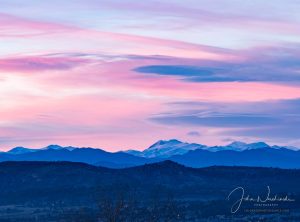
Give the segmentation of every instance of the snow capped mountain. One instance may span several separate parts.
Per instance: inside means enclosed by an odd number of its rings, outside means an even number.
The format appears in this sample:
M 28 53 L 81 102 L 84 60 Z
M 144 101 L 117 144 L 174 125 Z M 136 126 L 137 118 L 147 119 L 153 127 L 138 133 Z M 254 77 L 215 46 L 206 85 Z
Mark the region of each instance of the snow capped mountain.
M 170 139 L 172 140 L 160 140 L 152 145 L 147 149 L 145 150 L 152 150 L 164 148 L 174 146 L 176 146 L 180 144 L 182 144 L 184 143 L 180 141 L 175 139 Z
M 263 142 L 250 143 L 248 144 L 243 142 L 237 141 L 235 141 L 225 146 L 218 146 L 208 147 L 207 150 L 214 152 L 226 150 L 241 151 L 254 149 L 269 148 L 271 147 L 267 144 Z
M 181 142 L 181 141 L 174 139 L 169 140 L 160 140 L 152 145 L 148 148 L 143 151 L 129 150 L 124 152 L 137 156 L 149 158 L 167 158 L 176 155 L 182 155 L 194 150 L 199 149 L 215 152 L 227 150 L 240 151 L 255 149 L 266 148 L 271 148 L 269 145 L 263 142 L 249 143 L 249 144 L 244 142 L 236 141 L 224 146 L 213 146 L 211 147 L 200 144 L 192 143 Z
M 280 146 L 275 146 L 277 145 L 270 146 L 264 142 L 247 143 L 238 141 L 235 141 L 227 145 L 223 146 L 206 146 L 201 144 L 184 142 L 174 139 L 169 140 L 160 140 L 155 143 L 148 148 L 143 151 L 134 150 L 130 150 L 118 152 L 114 154 L 122 153 L 126 153 L 131 157 L 154 158 L 161 159 L 167 159 L 177 155 L 183 155 L 188 154 L 191 152 L 201 150 L 213 152 L 225 151 L 228 150 L 241 152 L 249 150 L 259 149 L 263 149 L 282 150 L 280 149 L 293 150 L 298 151 L 299 149 L 294 147 Z M 83 150 L 89 150 L 87 151 L 95 150 L 99 150 L 101 149 L 89 148 L 80 148 L 69 146 L 66 147 L 58 145 L 50 145 L 40 149 L 32 149 L 21 147 L 16 147 L 5 153 L 15 155 L 19 155 L 31 153 L 41 151 L 53 151 L 47 153 L 53 154 L 54 150 L 59 153 L 63 153 L 59 151 L 73 151 L 71 152 L 62 152 L 65 153 L 70 153 L 68 155 L 72 155 Z
M 192 150 L 205 148 L 206 146 L 200 144 L 190 143 L 181 142 L 181 141 L 174 139 L 170 139 L 172 140 L 161 140 L 157 142 L 152 145 L 147 149 L 146 148 L 143 152 L 137 153 L 135 153 L 131 151 L 127 152 L 129 153 L 140 156 L 150 158 L 155 158 L 157 157 L 162 158 L 166 158 L 175 155 L 181 155 L 186 153 Z
M 238 149 L 243 150 L 248 148 L 248 144 L 243 142 L 237 141 L 235 141 L 227 145 L 227 147 L 230 147 Z
M 72 146 L 64 147 L 57 145 L 50 145 L 42 149 L 45 150 L 60 150 L 65 149 L 71 151 L 78 148 L 74 147 L 70 147 Z
M 267 148 L 270 148 L 270 146 L 264 142 L 258 142 L 256 143 L 252 143 L 248 144 L 248 148 L 249 147 L 248 149 L 252 149 Z
M 271 146 L 271 148 L 276 149 L 286 149 L 295 151 L 299 151 L 299 148 L 292 146 L 282 146 L 275 145 Z
M 34 152 L 39 151 L 36 149 L 32 149 L 21 147 L 16 147 L 12 149 L 7 152 L 7 153 L 14 154 L 20 154 Z
M 267 144 L 263 142 L 259 142 L 253 143 L 248 144 L 243 142 L 242 142 L 237 141 L 233 142 L 230 144 L 226 146 L 228 147 L 230 147 L 234 148 L 238 150 L 255 149 L 263 148 L 267 148 L 271 147 Z
M 42 149 L 49 150 L 59 150 L 64 148 L 58 145 L 50 145 Z

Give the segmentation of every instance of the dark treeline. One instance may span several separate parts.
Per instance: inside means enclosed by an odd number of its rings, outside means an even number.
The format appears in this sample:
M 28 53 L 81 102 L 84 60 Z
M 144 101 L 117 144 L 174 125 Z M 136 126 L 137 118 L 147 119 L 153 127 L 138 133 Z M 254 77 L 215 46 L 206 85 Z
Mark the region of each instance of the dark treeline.
M 111 169 L 79 163 L 63 162 L 6 162 L 0 163 L 0 221 L 6 222 L 33 221 L 105 221 L 109 222 L 120 221 L 236 221 L 299 221 L 300 197 L 300 170 L 287 170 L 271 168 L 233 167 L 212 167 L 196 169 L 185 167 L 170 161 L 124 169 Z M 290 203 L 282 203 L 274 209 L 283 209 L 288 211 L 259 214 L 249 213 L 244 210 L 251 208 L 251 203 L 245 203 L 235 215 L 229 211 L 233 203 L 226 198 L 230 192 L 239 185 L 253 196 L 257 195 L 266 196 L 268 185 L 271 189 L 271 193 L 283 196 L 287 195 L 297 201 Z

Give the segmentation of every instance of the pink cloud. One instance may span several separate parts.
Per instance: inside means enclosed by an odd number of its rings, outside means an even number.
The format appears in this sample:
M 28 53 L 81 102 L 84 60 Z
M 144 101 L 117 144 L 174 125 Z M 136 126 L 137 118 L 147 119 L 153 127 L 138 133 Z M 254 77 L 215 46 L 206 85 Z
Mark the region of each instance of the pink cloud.
M 70 69 L 84 63 L 86 63 L 89 61 L 86 59 L 70 57 L 58 57 L 36 56 L 24 56 L 22 57 L 16 57 L 6 58 L 0 59 L 0 71 L 7 71 L 24 73 L 25 72 L 36 72 L 54 70 L 63 70 Z
M 13 145 L 25 145 L 44 146 L 54 142 L 69 145 L 104 147 L 113 150 L 129 148 L 144 148 L 157 139 L 179 137 L 191 131 L 201 131 L 201 140 L 212 140 L 218 133 L 218 129 L 196 128 L 177 128 L 173 126 L 162 126 L 146 120 L 157 113 L 172 112 L 164 104 L 180 101 L 233 103 L 300 98 L 300 88 L 296 85 L 285 85 L 279 82 L 189 82 L 178 76 L 147 75 L 133 71 L 136 67 L 151 65 L 192 65 L 203 66 L 220 62 L 229 63 L 239 66 L 245 64 L 252 65 L 258 62 L 269 62 L 269 59 L 259 55 L 269 51 L 264 48 L 249 50 L 230 50 L 206 46 L 180 41 L 126 34 L 107 32 L 51 22 L 37 21 L 0 13 L 0 38 L 12 40 L 14 44 L 19 42 L 25 49 L 16 56 L 3 55 L 0 61 L 0 132 L 1 136 L 0 141 L 6 147 Z M 279 27 L 283 28 L 283 32 L 295 32 L 295 24 L 276 21 L 254 20 L 241 16 L 242 22 L 235 17 L 224 17 L 224 21 L 236 27 L 243 27 L 248 21 L 252 27 L 256 25 L 274 30 Z M 191 15 L 195 18 L 204 18 L 211 23 L 219 22 L 223 17 L 206 14 L 197 15 L 195 9 L 183 10 L 175 7 L 169 10 L 184 15 Z M 166 9 L 166 5 L 155 5 L 148 9 L 141 3 L 133 6 L 145 10 L 156 10 L 161 13 Z M 25 54 L 32 51 L 35 46 L 39 47 L 36 51 L 41 53 Z M 130 5 L 121 4 L 120 8 L 130 8 Z M 38 73 L 43 71 L 43 75 L 27 75 L 31 73 Z M 77 57 L 69 52 L 79 52 Z M 52 52 L 61 54 L 59 55 L 48 55 Z M 250 73 L 254 75 L 260 75 L 260 73 Z M 10 53 L 10 47 L 5 45 Z
M 87 78 L 91 81 L 81 81 L 82 85 L 89 84 L 96 86 L 106 87 L 108 86 L 113 89 L 122 89 L 126 92 L 133 92 L 140 91 L 140 93 L 147 94 L 158 97 L 162 96 L 162 95 L 174 100 L 183 99 L 191 99 L 201 101 L 205 100 L 212 101 L 259 101 L 273 99 L 285 99 L 300 98 L 300 87 L 283 85 L 279 83 L 249 82 L 208 82 L 204 83 L 198 82 L 189 82 L 183 81 L 175 77 L 165 76 L 161 76 L 145 75 L 132 71 L 135 67 L 145 65 L 153 64 L 153 61 L 144 60 L 139 62 L 133 61 L 122 61 L 106 63 L 92 67 Z M 65 84 L 72 84 L 72 80 L 76 82 L 77 75 L 81 79 L 80 74 L 72 76 L 75 78 L 62 79 L 62 82 L 66 81 Z M 156 64 L 165 64 L 165 61 L 156 61 Z
M 213 3 L 207 2 L 197 5 L 197 3 L 191 4 L 182 4 L 167 2 L 159 2 L 159 5 L 154 1 L 140 2 L 138 3 L 130 1 L 115 2 L 113 1 L 102 1 L 99 5 L 99 3 L 91 0 L 90 6 L 99 10 L 106 8 L 115 11 L 127 11 L 141 16 L 142 19 L 146 13 L 151 19 L 169 18 L 173 18 L 172 22 L 177 24 L 170 24 L 171 27 L 176 27 L 183 30 L 193 27 L 203 28 L 204 27 L 218 27 L 237 28 L 245 31 L 252 30 L 264 32 L 267 30 L 269 32 L 287 34 L 299 34 L 299 22 L 291 19 L 273 16 L 277 11 L 270 12 L 266 17 L 263 13 L 269 8 L 268 4 L 258 4 L 258 8 L 255 4 L 244 4 L 243 6 L 239 6 L 234 2 L 229 2 L 225 3 L 223 2 Z M 229 12 L 225 8 L 234 6 L 237 10 Z M 146 27 L 143 26 L 138 27 L 142 30 Z M 247 11 L 242 7 L 248 6 Z M 222 9 L 222 7 L 226 10 L 212 10 L 215 9 Z M 204 5 L 209 5 L 209 7 L 202 6 Z M 261 12 L 256 14 L 255 12 Z M 161 28 L 165 29 L 166 27 Z
M 51 42 L 56 40 L 57 42 L 62 43 L 65 51 L 71 51 L 82 50 L 82 48 L 87 47 L 83 50 L 88 50 L 91 52 L 98 52 L 104 49 L 107 53 L 124 54 L 128 54 L 129 53 L 141 55 L 180 55 L 181 57 L 194 58 L 205 58 L 222 60 L 223 59 L 238 59 L 232 55 L 232 51 L 224 49 L 180 41 L 163 39 L 159 38 L 109 32 L 83 28 L 75 26 L 62 24 L 51 22 L 37 21 L 15 16 L 0 13 L 0 24 L 2 27 L 2 31 L 0 31 L 0 38 L 13 37 L 18 37 L 28 41 L 28 44 L 40 44 L 39 41 Z M 44 49 L 52 52 L 60 51 L 58 47 L 54 45 L 52 49 Z M 29 41 L 32 37 L 37 41 Z M 95 45 L 97 45 L 98 50 L 95 50 Z M 72 48 L 67 47 L 69 44 Z M 88 45 L 90 41 L 92 45 Z
M 65 145 L 104 147 L 111 150 L 134 148 L 144 148 L 156 140 L 163 138 L 185 138 L 186 133 L 192 130 L 201 130 L 198 128 L 193 129 L 189 127 L 163 126 L 147 121 L 149 117 L 158 113 L 173 112 L 164 104 L 178 101 L 211 102 L 234 102 L 258 101 L 299 98 L 300 94 L 299 87 L 276 84 L 256 82 L 199 83 L 183 81 L 175 77 L 165 76 L 149 76 L 131 71 L 138 66 L 155 64 L 165 64 L 165 60 L 127 59 L 106 62 L 95 59 L 87 65 L 80 65 L 74 69 L 59 69 L 54 72 L 48 72 L 43 75 L 34 75 L 24 79 L 34 85 L 25 84 L 22 94 L 18 88 L 14 91 L 4 91 L 5 99 L 2 103 L 16 102 L 9 106 L 2 106 L 0 113 L 2 121 L 0 125 L 0 132 L 3 138 L 3 147 L 8 148 L 14 145 L 25 145 L 38 147 L 45 146 L 51 143 L 58 143 Z M 202 136 L 197 139 L 212 143 L 217 134 L 217 129 L 201 129 Z M 10 73 L 11 76 L 17 77 L 22 76 L 22 69 L 26 72 L 32 68 L 19 66 L 18 73 Z M 56 67 L 55 62 L 60 63 L 60 59 L 52 60 L 50 64 Z M 185 62 L 191 65 L 198 61 L 191 60 Z M 169 60 L 168 64 L 175 64 L 179 61 Z M 32 94 L 31 90 L 38 90 L 38 95 Z M 6 84 L 4 79 L 1 88 Z M 69 61 L 72 57 L 63 60 Z
M 0 37 L 18 37 L 22 38 L 26 37 L 43 35 L 48 34 L 52 34 L 56 32 L 62 32 L 69 31 L 73 30 L 73 28 L 69 26 L 65 26 L 65 25 L 48 22 L 46 22 L 36 21 L 7 14 L 3 13 L 0 13 L 0 22 L 1 28 L 0 33 Z

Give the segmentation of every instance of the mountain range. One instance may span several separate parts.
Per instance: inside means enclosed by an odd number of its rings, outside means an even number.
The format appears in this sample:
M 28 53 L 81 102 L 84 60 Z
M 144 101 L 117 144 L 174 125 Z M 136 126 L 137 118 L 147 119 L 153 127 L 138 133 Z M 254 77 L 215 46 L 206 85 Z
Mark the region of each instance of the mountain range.
M 142 165 L 148 163 L 153 163 L 165 160 L 171 160 L 186 166 L 195 167 L 204 167 L 217 165 L 224 166 L 251 166 L 268 167 L 291 168 L 300 168 L 300 153 L 297 149 L 283 146 L 271 146 L 263 142 L 251 143 L 247 143 L 236 141 L 224 146 L 207 146 L 202 144 L 181 142 L 175 139 L 169 140 L 161 140 L 155 143 L 148 148 L 142 151 L 135 150 L 131 150 L 115 152 L 108 152 L 101 149 L 93 148 L 81 148 L 69 146 L 65 147 L 57 145 L 52 145 L 39 149 L 34 149 L 22 147 L 17 147 L 5 152 L 0 152 L 0 162 L 7 161 L 64 161 L 81 162 L 98 166 L 102 166 L 112 168 L 122 168 Z

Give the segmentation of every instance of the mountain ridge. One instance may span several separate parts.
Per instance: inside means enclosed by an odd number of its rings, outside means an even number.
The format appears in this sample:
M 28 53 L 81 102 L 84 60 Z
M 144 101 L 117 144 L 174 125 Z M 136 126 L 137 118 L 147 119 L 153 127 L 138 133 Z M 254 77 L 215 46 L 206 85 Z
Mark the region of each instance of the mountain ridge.
M 232 166 L 246 166 L 292 168 L 300 168 L 300 151 L 281 146 L 271 146 L 263 142 L 247 143 L 236 141 L 224 146 L 216 146 L 210 147 L 200 144 L 183 142 L 173 139 L 171 140 L 161 140 L 155 143 L 143 151 L 130 150 L 130 151 L 108 152 L 104 150 L 95 148 L 85 147 L 80 148 L 69 146 L 50 145 L 43 148 L 34 150 L 29 148 L 20 147 L 14 148 L 7 152 L 0 153 L 0 162 L 7 161 L 64 161 L 81 162 L 89 164 L 111 168 L 125 168 L 163 161 L 164 160 L 170 160 L 186 166 L 198 168 L 217 165 Z
M 147 150 L 153 150 L 158 149 L 162 147 L 168 147 L 177 146 L 179 145 L 184 147 L 185 146 L 193 146 L 204 149 L 208 149 L 211 151 L 216 151 L 216 149 L 212 149 L 218 147 L 220 151 L 222 147 L 225 151 L 229 149 L 238 151 L 246 149 L 250 149 L 267 147 L 274 148 L 284 148 L 294 150 L 300 150 L 299 148 L 291 146 L 285 146 L 273 145 L 271 146 L 266 143 L 261 141 L 249 143 L 247 143 L 240 141 L 234 141 L 226 145 L 208 146 L 203 144 L 195 143 L 182 142 L 182 141 L 175 139 L 170 139 L 168 140 L 159 140 L 147 148 L 143 150 L 136 150 L 132 149 L 128 150 L 121 150 L 116 152 L 120 152 L 135 153 L 139 154 L 142 153 Z M 0 151 L 3 153 L 12 153 L 13 150 L 29 151 L 50 150 L 48 149 L 58 150 L 65 149 L 69 150 L 80 149 L 97 149 L 104 150 L 100 148 L 90 147 L 83 147 L 67 146 L 63 146 L 55 144 L 51 144 L 47 146 L 40 148 L 28 148 L 21 146 L 14 147 L 7 151 Z M 18 153 L 15 154 L 19 154 L 19 151 Z

